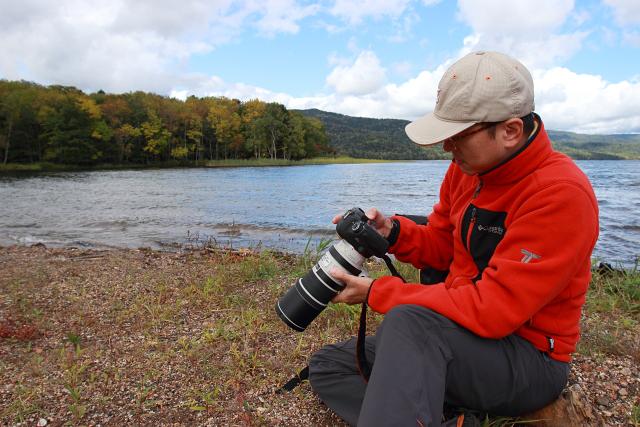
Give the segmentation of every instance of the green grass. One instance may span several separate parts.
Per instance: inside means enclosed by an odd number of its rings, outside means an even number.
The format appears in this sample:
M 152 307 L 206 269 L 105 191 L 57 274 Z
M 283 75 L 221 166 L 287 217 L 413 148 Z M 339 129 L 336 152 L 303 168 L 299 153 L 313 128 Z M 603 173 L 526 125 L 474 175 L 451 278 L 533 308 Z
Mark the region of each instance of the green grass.
M 640 361 L 640 343 L 636 340 L 640 333 L 640 271 L 636 268 L 628 270 L 620 270 L 602 273 L 594 272 L 588 292 L 584 309 L 585 315 L 582 323 L 582 338 L 578 345 L 578 352 L 588 355 L 601 354 L 627 354 Z

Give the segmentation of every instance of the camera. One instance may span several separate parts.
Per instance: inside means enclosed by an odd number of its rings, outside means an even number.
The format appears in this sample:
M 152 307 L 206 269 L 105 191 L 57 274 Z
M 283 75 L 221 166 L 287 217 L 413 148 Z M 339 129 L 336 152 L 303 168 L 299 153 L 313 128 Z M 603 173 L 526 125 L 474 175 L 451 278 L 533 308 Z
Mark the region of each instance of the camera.
M 368 219 L 361 208 L 352 208 L 346 212 L 336 226 L 336 231 L 341 239 L 326 252 L 315 265 L 286 292 L 278 301 L 276 305 L 276 311 L 285 324 L 295 330 L 302 332 L 327 306 L 331 299 L 345 287 L 344 283 L 332 277 L 330 273 L 333 268 L 338 268 L 356 276 L 361 274 L 364 260 L 372 256 L 383 257 L 386 253 L 389 245 L 386 239 L 382 236 L 368 223 Z

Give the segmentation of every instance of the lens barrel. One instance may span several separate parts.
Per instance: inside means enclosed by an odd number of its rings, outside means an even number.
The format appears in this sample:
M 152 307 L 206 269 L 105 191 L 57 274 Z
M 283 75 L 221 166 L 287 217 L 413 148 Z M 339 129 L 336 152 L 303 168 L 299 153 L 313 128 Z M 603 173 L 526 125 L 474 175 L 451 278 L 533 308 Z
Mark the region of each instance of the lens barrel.
M 279 299 L 276 305 L 276 311 L 285 324 L 297 331 L 302 332 L 326 307 L 333 297 L 344 288 L 344 284 L 330 275 L 330 271 L 334 268 L 342 269 L 353 275 L 360 275 L 365 258 L 344 240 L 340 240 L 325 253 L 318 262 Z

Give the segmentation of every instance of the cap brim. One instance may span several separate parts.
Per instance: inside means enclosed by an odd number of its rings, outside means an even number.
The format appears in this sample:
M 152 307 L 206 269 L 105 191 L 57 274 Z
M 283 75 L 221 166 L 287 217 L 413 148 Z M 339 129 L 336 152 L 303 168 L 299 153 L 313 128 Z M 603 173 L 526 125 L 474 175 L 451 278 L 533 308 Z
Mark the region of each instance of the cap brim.
M 444 121 L 431 113 L 410 123 L 405 127 L 405 131 L 408 137 L 415 143 L 421 145 L 431 145 L 439 143 L 452 136 L 476 124 L 478 122 L 462 122 Z

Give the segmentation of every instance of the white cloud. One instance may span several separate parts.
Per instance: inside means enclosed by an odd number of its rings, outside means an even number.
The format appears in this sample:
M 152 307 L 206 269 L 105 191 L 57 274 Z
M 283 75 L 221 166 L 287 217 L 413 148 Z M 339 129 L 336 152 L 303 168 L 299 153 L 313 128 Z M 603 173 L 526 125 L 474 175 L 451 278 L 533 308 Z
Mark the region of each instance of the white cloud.
M 348 66 L 340 65 L 336 66 L 326 79 L 327 84 L 333 88 L 337 94 L 344 95 L 364 95 L 374 92 L 380 88 L 384 82 L 386 77 L 386 71 L 381 65 L 377 56 L 371 51 L 363 51 L 358 56 L 353 64 Z
M 315 14 L 320 10 L 320 5 L 299 6 L 295 0 L 272 0 L 268 2 L 260 2 L 261 7 L 257 9 L 265 15 L 258 21 L 256 26 L 265 34 L 272 35 L 282 32 L 296 34 L 299 30 L 298 21 Z
M 406 41 L 410 39 L 413 35 L 413 29 L 416 24 L 420 22 L 420 18 L 418 14 L 412 11 L 408 11 L 408 12 L 398 19 L 394 20 L 392 24 L 394 33 L 390 38 L 389 36 L 389 41 L 397 43 L 401 43 Z
M 511 54 L 530 67 L 548 66 L 567 59 L 581 49 L 583 41 L 589 34 L 586 30 L 563 34 L 557 32 L 566 20 L 570 17 L 574 7 L 574 0 L 543 0 L 532 2 L 501 0 L 458 0 L 458 17 L 472 27 L 473 33 L 465 41 L 465 46 L 461 51 L 461 56 L 473 50 L 496 50 Z M 504 16 L 507 10 L 508 17 Z
M 0 0 L 0 52 L 0 78 L 32 80 L 47 84 L 73 85 L 86 90 L 102 89 L 112 92 L 139 90 L 167 93 L 175 81 L 179 81 L 186 60 L 196 53 L 208 53 L 219 45 L 234 40 L 251 26 L 264 35 L 273 35 L 278 32 L 293 33 L 298 31 L 298 21 L 318 11 L 318 6 L 300 6 L 293 0 L 240 0 L 218 0 L 214 2 L 203 0 L 182 0 L 177 8 L 175 0 L 91 0 L 61 0 L 54 2 L 43 0 L 25 0 L 20 2 Z
M 640 81 L 623 81 L 616 83 L 607 82 L 601 76 L 575 73 L 565 68 L 555 67 L 545 71 L 537 71 L 533 73 L 536 86 L 537 110 L 545 120 L 547 128 L 569 130 L 586 133 L 599 133 L 640 132 Z
M 612 8 L 617 22 L 622 25 L 631 25 L 640 23 L 640 2 L 637 0 L 604 0 L 605 3 Z
M 627 31 L 623 34 L 623 38 L 626 43 L 634 47 L 640 48 L 640 31 Z
M 562 25 L 573 9 L 574 0 L 540 0 L 533 2 L 502 0 L 458 0 L 460 18 L 471 26 L 478 33 L 496 36 L 515 36 L 521 33 L 521 37 L 540 36 L 547 32 L 554 31 Z
M 411 62 L 407 61 L 400 61 L 402 62 L 397 62 L 393 64 L 392 64 L 391 68 L 394 74 L 395 74 L 403 78 L 408 78 L 412 73 L 413 65 Z
M 461 51 L 461 56 L 472 51 L 483 50 L 492 50 L 506 53 L 518 59 L 530 68 L 543 67 L 547 67 L 567 59 L 580 50 L 583 42 L 589 33 L 585 32 L 577 32 L 571 34 L 549 35 L 523 40 L 518 37 L 506 36 L 495 38 L 482 34 L 477 34 L 466 39 L 464 48 Z
M 542 117 L 547 129 L 564 130 L 585 133 L 613 133 L 640 132 L 640 79 L 611 83 L 596 75 L 579 74 L 562 67 L 554 67 L 549 70 L 532 70 L 536 89 L 536 110 Z M 190 90 L 176 89 L 170 95 L 182 99 L 191 94 L 199 96 L 223 96 L 245 100 L 257 98 L 265 101 L 282 103 L 289 108 L 302 109 L 315 108 L 354 116 L 384 118 L 400 118 L 412 120 L 432 111 L 435 105 L 438 82 L 451 61 L 447 61 L 432 70 L 426 70 L 400 84 L 389 83 L 370 93 L 357 94 L 337 92 L 306 97 L 293 97 L 287 94 L 272 92 L 263 88 L 237 83 L 228 83 L 217 77 L 192 76 L 181 83 Z
M 402 15 L 409 4 L 411 0 L 336 0 L 332 8 L 330 9 L 330 13 L 342 19 L 347 21 L 351 24 L 360 24 L 364 18 L 371 17 L 375 19 L 379 19 L 386 16 L 393 17 L 398 17 Z

